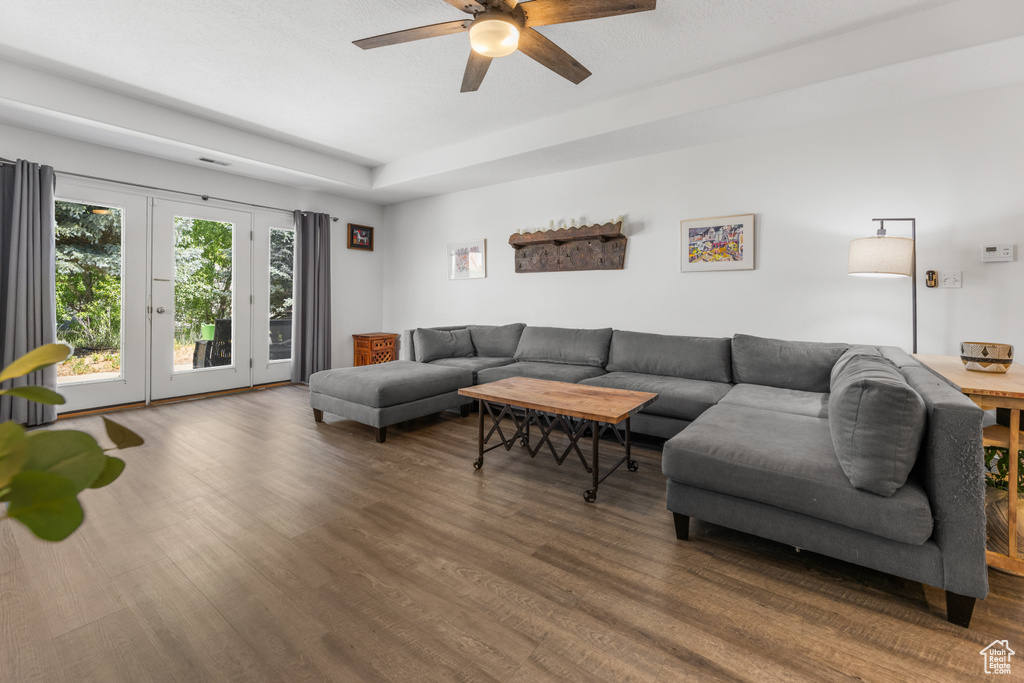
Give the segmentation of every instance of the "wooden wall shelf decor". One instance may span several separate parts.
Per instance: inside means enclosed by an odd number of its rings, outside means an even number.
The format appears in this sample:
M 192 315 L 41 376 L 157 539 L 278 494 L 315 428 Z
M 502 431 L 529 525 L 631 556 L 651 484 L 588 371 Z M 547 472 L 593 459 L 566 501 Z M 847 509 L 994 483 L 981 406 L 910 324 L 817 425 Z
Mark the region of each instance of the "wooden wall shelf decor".
M 515 250 L 515 269 L 516 273 L 535 272 L 556 272 L 590 270 L 623 270 L 627 238 L 621 231 L 621 222 L 539 231 L 527 234 L 513 234 L 509 239 L 509 243 Z

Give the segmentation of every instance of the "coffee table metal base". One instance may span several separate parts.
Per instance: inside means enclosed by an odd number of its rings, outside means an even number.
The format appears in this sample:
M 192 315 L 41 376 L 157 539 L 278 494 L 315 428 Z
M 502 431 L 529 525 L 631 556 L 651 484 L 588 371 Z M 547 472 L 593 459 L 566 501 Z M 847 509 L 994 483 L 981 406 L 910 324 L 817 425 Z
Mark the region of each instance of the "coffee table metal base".
M 509 452 L 517 443 L 525 448 L 533 459 L 546 445 L 559 467 L 572 452 L 578 456 L 585 470 L 592 475 L 592 486 L 584 492 L 584 501 L 595 502 L 599 484 L 624 463 L 629 471 L 637 471 L 638 463 L 631 458 L 630 417 L 624 419 L 624 433 L 620 433 L 615 425 L 582 418 L 571 418 L 563 415 L 515 407 L 508 404 L 500 404 L 478 399 L 479 455 L 473 466 L 478 470 L 483 466 L 484 454 L 492 450 L 503 447 Z M 624 449 L 625 455 L 601 476 L 599 467 L 599 439 L 610 429 Z M 560 452 L 550 438 L 557 429 L 568 437 L 569 444 Z M 591 444 L 589 464 L 579 444 L 589 432 Z M 510 418 L 515 429 L 507 438 L 501 424 L 505 417 Z M 535 444 L 531 442 L 531 425 L 535 426 L 540 435 Z M 490 446 L 486 445 L 496 433 L 500 442 Z M 485 416 L 491 418 L 490 430 L 486 429 Z M 496 413 L 495 405 L 501 407 Z

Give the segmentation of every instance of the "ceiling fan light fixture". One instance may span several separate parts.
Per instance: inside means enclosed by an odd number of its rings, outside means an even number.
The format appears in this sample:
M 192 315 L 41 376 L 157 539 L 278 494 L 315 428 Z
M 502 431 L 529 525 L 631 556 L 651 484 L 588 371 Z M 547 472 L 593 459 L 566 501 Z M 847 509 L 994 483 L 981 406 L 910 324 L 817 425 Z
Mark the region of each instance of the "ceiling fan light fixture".
M 471 48 L 480 55 L 492 58 L 507 56 L 517 50 L 519 38 L 519 29 L 513 20 L 500 13 L 488 14 L 479 17 L 469 29 Z

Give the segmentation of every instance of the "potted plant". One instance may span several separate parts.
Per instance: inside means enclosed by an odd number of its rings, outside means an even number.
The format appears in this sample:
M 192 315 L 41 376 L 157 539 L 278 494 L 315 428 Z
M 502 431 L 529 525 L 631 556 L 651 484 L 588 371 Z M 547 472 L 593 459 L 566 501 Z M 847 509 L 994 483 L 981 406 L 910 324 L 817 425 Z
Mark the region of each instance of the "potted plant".
M 1000 548 L 1006 548 L 1008 543 L 1008 515 L 1009 451 L 1006 447 L 986 446 L 984 450 L 986 473 L 986 511 L 989 540 Z M 1024 553 L 1024 498 L 1017 497 L 1017 540 L 1019 552 Z M 1024 482 L 1024 449 L 1017 452 L 1018 462 L 1018 491 Z
M 104 487 L 116 480 L 125 468 L 125 461 L 107 454 L 109 450 L 121 450 L 142 445 L 144 440 L 128 429 L 104 417 L 107 436 L 116 444 L 114 449 L 104 450 L 90 434 L 74 430 L 28 430 L 13 421 L 0 423 L 0 501 L 4 510 L 0 520 L 18 520 L 39 538 L 51 541 L 62 541 L 78 528 L 84 519 L 84 513 L 77 497 L 84 489 Z M 62 344 L 48 344 L 29 352 L 0 371 L 0 383 L 61 362 L 69 356 L 70 348 Z M 40 386 L 3 388 L 0 393 L 44 404 L 59 405 L 66 401 L 59 393 Z

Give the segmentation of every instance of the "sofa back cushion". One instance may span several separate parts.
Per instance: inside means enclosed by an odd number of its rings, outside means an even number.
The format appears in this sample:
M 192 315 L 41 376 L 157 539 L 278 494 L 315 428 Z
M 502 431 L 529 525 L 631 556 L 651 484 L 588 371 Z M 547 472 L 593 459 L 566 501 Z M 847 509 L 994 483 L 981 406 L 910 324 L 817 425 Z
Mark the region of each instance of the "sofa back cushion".
M 455 358 L 473 356 L 475 352 L 469 329 L 441 330 L 426 328 L 417 328 L 413 336 L 417 360 L 424 363 L 443 358 Z
M 625 372 L 719 382 L 731 382 L 731 340 L 727 338 L 716 338 L 664 335 L 616 330 L 612 333 L 607 372 Z
M 845 344 L 792 341 L 737 334 L 732 338 L 732 382 L 757 384 L 804 391 L 829 392 L 831 370 L 838 359 L 850 346 Z
M 526 326 L 521 322 L 500 326 L 478 326 L 474 325 L 468 326 L 474 347 L 477 355 L 483 357 L 498 357 L 509 358 L 513 356 L 517 348 L 523 330 Z
M 523 331 L 514 355 L 515 361 L 560 363 L 604 367 L 608 361 L 609 348 L 612 332 L 612 328 L 592 329 L 575 329 L 527 326 Z
M 855 487 L 889 497 L 904 484 L 917 459 L 927 420 L 926 406 L 923 399 L 906 381 L 899 369 L 889 360 L 877 354 L 851 352 L 841 360 L 841 367 L 832 379 L 828 421 L 834 448 L 842 469 Z

